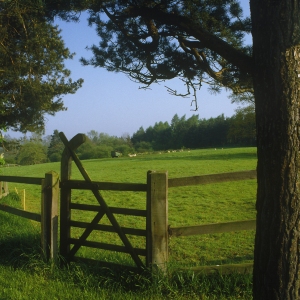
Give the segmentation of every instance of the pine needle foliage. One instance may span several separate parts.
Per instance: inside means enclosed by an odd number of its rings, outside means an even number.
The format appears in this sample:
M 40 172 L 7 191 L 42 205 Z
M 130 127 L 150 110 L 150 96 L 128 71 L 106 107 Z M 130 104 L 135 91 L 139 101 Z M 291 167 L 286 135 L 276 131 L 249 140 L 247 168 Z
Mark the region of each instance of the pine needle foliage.
M 0 129 L 7 128 L 23 132 L 30 131 L 43 131 L 45 120 L 45 114 L 53 115 L 57 112 L 66 109 L 63 104 L 61 96 L 66 94 L 73 93 L 82 85 L 83 80 L 81 79 L 74 81 L 70 78 L 70 71 L 64 67 L 64 60 L 69 59 L 73 57 L 61 38 L 59 29 L 48 21 L 45 15 L 42 1 L 36 1 L 24 0 L 26 1 L 13 0 L 13 1 L 0 1 L 0 121 Z

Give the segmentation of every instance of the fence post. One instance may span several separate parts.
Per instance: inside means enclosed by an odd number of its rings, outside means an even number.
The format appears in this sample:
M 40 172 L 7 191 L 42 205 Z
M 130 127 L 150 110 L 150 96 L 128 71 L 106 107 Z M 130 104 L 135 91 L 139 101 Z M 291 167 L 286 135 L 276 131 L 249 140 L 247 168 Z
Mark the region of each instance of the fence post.
M 4 187 L 4 192 L 7 196 L 9 194 L 8 185 L 8 183 L 6 182 L 3 183 Z
M 70 244 L 69 240 L 71 236 L 70 224 L 71 216 L 71 211 L 70 207 L 71 201 L 71 189 L 63 187 L 63 182 L 71 179 L 72 162 L 72 158 L 69 151 L 66 147 L 62 153 L 61 164 L 61 181 L 62 185 L 61 189 L 60 206 L 60 255 L 67 260 L 69 259 L 70 248 Z M 75 150 L 86 141 L 86 136 L 83 134 L 78 134 L 72 138 L 69 142 L 71 149 Z M 64 135 L 61 132 L 60 135 Z
M 41 219 L 41 233 L 42 231 L 41 239 L 42 249 L 46 260 L 53 259 L 51 260 L 56 261 L 57 257 L 58 241 L 57 242 L 58 232 L 58 208 L 59 186 L 59 177 L 57 173 L 53 171 L 51 171 L 45 174 L 45 178 L 42 183 L 42 196 Z
M 146 263 L 148 267 L 151 267 L 153 271 L 159 270 L 165 273 L 167 268 L 168 254 L 168 198 L 167 200 L 168 192 L 168 172 L 166 171 L 162 172 L 148 171 L 147 176 L 147 220 L 146 224 L 147 230 L 147 254 Z
M 6 182 L 0 181 L 0 199 L 5 196 L 9 194 L 8 189 L 8 183 Z
M 68 241 L 70 237 L 70 227 L 69 223 L 71 216 L 70 204 L 71 200 L 71 189 L 67 188 L 61 187 L 60 198 L 60 254 L 63 258 L 67 258 L 70 251 L 70 245 Z M 70 157 L 69 152 L 65 149 L 62 155 L 61 162 L 61 182 L 63 182 L 70 179 L 71 175 L 72 160 Z

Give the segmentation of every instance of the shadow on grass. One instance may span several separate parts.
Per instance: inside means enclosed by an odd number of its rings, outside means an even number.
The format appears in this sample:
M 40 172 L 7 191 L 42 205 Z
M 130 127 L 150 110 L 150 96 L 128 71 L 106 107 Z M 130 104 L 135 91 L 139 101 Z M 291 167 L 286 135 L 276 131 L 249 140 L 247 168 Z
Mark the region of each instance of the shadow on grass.
M 150 270 L 134 271 L 123 266 L 105 267 L 99 262 L 90 263 L 84 262 L 71 262 L 68 264 L 64 264 L 62 259 L 59 261 L 63 264 L 54 265 L 48 262 L 43 261 L 39 245 L 39 235 L 29 233 L 26 237 L 22 236 L 7 237 L 1 240 L 0 251 L 0 265 L 7 266 L 15 270 L 19 269 L 24 272 L 24 281 L 29 276 L 38 276 L 42 281 L 47 280 L 64 282 L 66 289 L 76 286 L 79 290 L 88 291 L 106 290 L 113 295 L 111 299 L 185 299 L 185 297 L 192 299 L 199 299 L 198 296 L 204 294 L 203 299 L 208 299 L 205 295 L 212 297 L 211 299 L 251 299 L 252 281 L 252 276 L 248 274 L 239 274 L 235 273 L 226 275 L 217 273 L 206 275 L 199 273 L 195 273 L 188 270 L 184 271 L 174 268 L 170 269 L 167 275 L 157 272 L 151 275 Z M 217 262 L 209 262 L 214 265 Z
M 40 256 L 41 251 L 40 244 L 40 226 L 36 226 L 33 222 L 26 219 L 6 212 L 0 211 L 0 264 L 5 265 L 9 265 L 13 267 L 23 266 L 24 264 L 28 263 L 32 256 Z M 15 193 L 10 193 L 9 195 L 1 199 L 1 204 L 3 204 L 14 207 L 19 208 L 21 203 L 19 196 Z
M 225 265 L 232 264 L 242 264 L 246 262 L 248 263 L 253 262 L 253 255 L 249 255 L 251 254 L 247 255 L 234 257 L 229 258 L 220 260 L 214 260 L 206 261 L 205 265 L 210 266 L 218 265 L 222 265 L 227 264 Z
M 173 262 L 170 264 L 172 269 L 174 269 L 178 268 L 179 270 L 200 267 L 198 268 L 205 267 L 210 267 L 226 265 L 226 266 L 235 265 L 241 265 L 249 264 L 253 263 L 253 255 L 248 255 L 240 256 L 223 259 L 210 260 L 200 259 L 196 262 L 189 262 L 183 261 L 185 260 Z
M 14 268 L 21 268 L 27 265 L 31 261 L 35 258 L 42 259 L 40 244 L 40 236 L 37 234 L 31 234 L 29 233 L 25 235 L 23 234 L 19 236 L 15 234 L 11 237 L 9 232 L 7 232 L 7 236 L 4 238 L 1 237 L 0 242 L 0 264 L 13 267 Z

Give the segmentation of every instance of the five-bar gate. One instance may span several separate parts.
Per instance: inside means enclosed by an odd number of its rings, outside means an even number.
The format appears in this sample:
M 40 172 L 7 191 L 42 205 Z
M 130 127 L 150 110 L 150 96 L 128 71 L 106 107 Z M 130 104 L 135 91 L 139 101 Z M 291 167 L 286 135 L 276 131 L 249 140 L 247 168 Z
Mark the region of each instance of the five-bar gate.
M 60 185 L 61 189 L 60 224 L 60 254 L 69 261 L 76 259 L 75 255 L 82 246 L 121 252 L 130 254 L 137 268 L 142 268 L 157 265 L 162 269 L 167 261 L 168 230 L 166 222 L 160 220 L 167 220 L 167 215 L 166 198 L 168 186 L 167 185 L 167 173 L 147 172 L 147 184 L 97 182 L 92 181 L 82 165 L 75 152 L 78 147 L 85 142 L 86 137 L 82 134 L 78 134 L 69 141 L 68 141 L 63 133 L 60 133 L 60 137 L 66 147 L 62 155 L 61 170 L 61 181 Z M 123 208 L 109 207 L 99 190 L 112 190 L 125 191 L 144 192 L 146 196 L 146 206 L 145 210 Z M 146 218 L 146 229 L 125 228 L 120 226 L 114 214 L 121 214 L 142 217 Z M 71 189 L 90 189 L 100 205 L 92 205 L 72 203 Z M 123 245 L 115 245 L 104 243 L 97 241 L 88 241 L 87 239 L 94 230 L 99 230 L 117 233 Z M 71 219 L 71 209 L 90 211 L 96 212 L 90 223 L 75 221 Z M 145 236 L 146 240 L 146 245 L 145 249 L 137 248 L 133 247 L 127 235 Z M 85 180 L 71 180 L 71 171 L 72 162 L 73 160 Z M 71 227 L 84 228 L 82 235 L 78 238 L 71 237 Z M 103 225 L 99 224 L 100 220 L 105 216 L 109 219 L 110 225 Z M 140 256 L 146 257 L 146 263 L 143 263 Z

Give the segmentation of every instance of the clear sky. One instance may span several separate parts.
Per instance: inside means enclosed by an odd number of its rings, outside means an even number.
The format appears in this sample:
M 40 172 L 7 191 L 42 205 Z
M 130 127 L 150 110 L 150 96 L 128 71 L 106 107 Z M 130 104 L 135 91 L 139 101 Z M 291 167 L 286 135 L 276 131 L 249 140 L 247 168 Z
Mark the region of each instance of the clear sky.
M 116 136 L 127 134 L 131 135 L 142 126 L 146 128 L 160 121 L 169 122 L 175 114 L 188 118 L 195 114 L 202 118 L 216 117 L 223 113 L 227 117 L 232 116 L 238 105 L 231 104 L 225 91 L 217 95 L 210 94 L 204 85 L 197 95 L 199 107 L 198 111 L 192 111 L 193 107 L 190 106 L 192 98 L 183 98 L 170 95 L 165 86 L 171 87 L 179 92 L 185 93 L 185 88 L 179 80 L 173 80 L 151 86 L 151 89 L 144 90 L 139 88 L 139 84 L 132 82 L 125 74 L 109 72 L 104 69 L 81 65 L 79 61 L 80 57 L 88 58 L 92 55 L 85 47 L 100 43 L 95 30 L 87 25 L 87 14 L 82 14 L 80 23 L 55 21 L 62 30 L 61 34 L 67 47 L 76 54 L 73 60 L 66 62 L 66 67 L 71 70 L 71 77 L 75 80 L 79 78 L 84 78 L 83 86 L 76 94 L 64 96 L 63 100 L 68 110 L 58 113 L 54 116 L 47 116 L 45 135 L 51 135 L 55 129 L 64 132 L 68 139 L 79 133 L 85 133 L 94 130 Z M 245 15 L 249 14 L 248 0 L 241 0 L 242 5 L 245 11 Z M 9 131 L 10 136 L 14 137 L 21 136 L 19 134 Z

